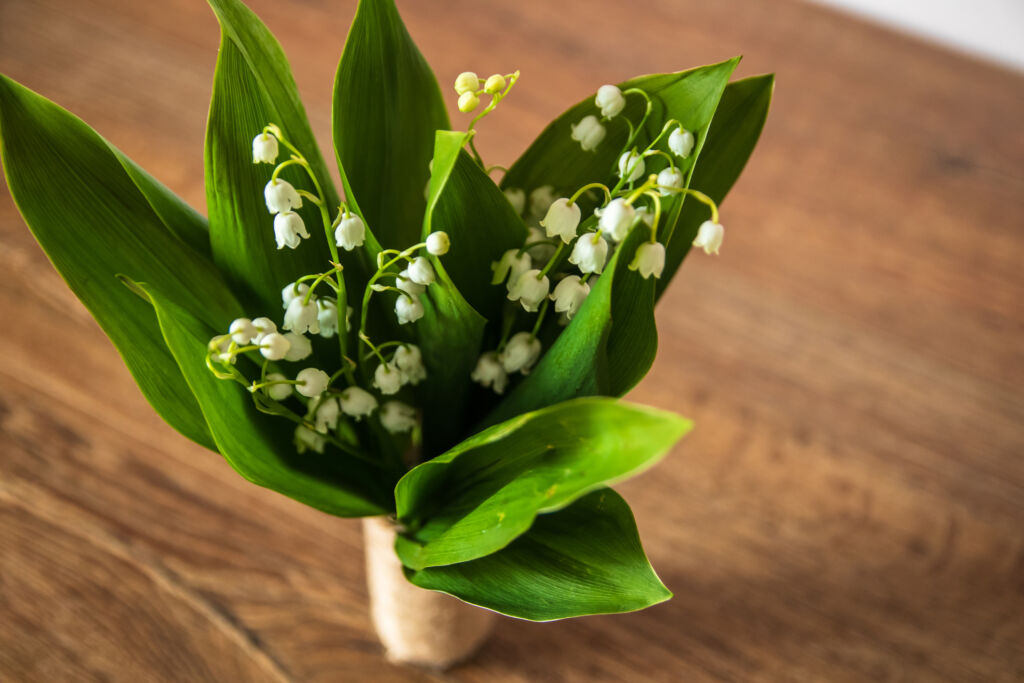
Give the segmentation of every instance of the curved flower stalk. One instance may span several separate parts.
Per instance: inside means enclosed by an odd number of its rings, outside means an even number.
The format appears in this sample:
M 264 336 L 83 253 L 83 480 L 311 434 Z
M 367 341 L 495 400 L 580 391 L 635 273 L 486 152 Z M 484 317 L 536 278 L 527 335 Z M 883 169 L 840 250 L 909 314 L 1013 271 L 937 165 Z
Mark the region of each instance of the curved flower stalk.
M 653 304 L 692 245 L 718 255 L 725 237 L 717 208 L 756 144 L 771 98 L 770 76 L 727 83 L 737 60 L 602 87 L 554 121 L 511 167 L 487 166 L 474 142 L 481 124 L 509 95 L 521 76 L 517 70 L 481 78 L 469 70 L 455 77 L 453 107 L 470 117 L 463 131 L 451 131 L 441 90 L 389 0 L 361 0 L 337 73 L 332 119 L 344 200 L 332 186 L 283 53 L 267 28 L 238 0 L 210 0 L 223 29 L 205 150 L 209 220 L 200 216 L 72 115 L 10 80 L 0 76 L 0 149 L 12 195 L 51 260 L 121 352 L 146 397 L 173 428 L 220 454 L 247 479 L 339 517 L 393 514 L 403 529 L 396 550 L 410 581 L 516 617 L 546 619 L 639 609 L 670 597 L 646 560 L 628 504 L 606 487 L 653 465 L 692 427 L 681 417 L 616 400 L 646 373 L 656 351 Z

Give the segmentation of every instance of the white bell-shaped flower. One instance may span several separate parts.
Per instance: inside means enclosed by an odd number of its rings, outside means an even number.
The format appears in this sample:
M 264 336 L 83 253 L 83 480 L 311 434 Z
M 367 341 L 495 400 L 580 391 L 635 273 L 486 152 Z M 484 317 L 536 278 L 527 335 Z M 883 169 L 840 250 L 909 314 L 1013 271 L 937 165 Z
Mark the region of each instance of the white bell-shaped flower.
M 318 334 L 320 330 L 316 297 L 311 296 L 307 303 L 304 297 L 292 299 L 285 312 L 282 329 L 291 331 L 301 334 L 308 332 Z
M 400 272 L 396 278 L 396 287 L 414 297 L 416 297 L 424 292 L 426 288 L 425 286 L 412 281 L 408 267 Z
M 251 320 L 247 318 L 238 318 L 231 322 L 229 329 L 230 338 L 239 345 L 248 345 L 258 333 Z
M 499 284 L 506 280 L 513 281 L 520 275 L 531 267 L 531 258 L 526 252 L 520 254 L 518 249 L 511 249 L 503 253 L 498 261 L 492 263 L 491 267 L 493 272 L 491 284 Z
M 499 360 L 505 372 L 510 374 L 516 372 L 527 374 L 540 356 L 542 348 L 540 341 L 529 332 L 519 332 L 511 337 L 499 354 Z
M 593 115 L 588 115 L 575 124 L 571 125 L 571 139 L 579 143 L 583 151 L 592 151 L 597 148 L 606 136 L 606 129 L 599 121 L 597 117 Z
M 443 231 L 435 231 L 428 235 L 426 242 L 427 251 L 432 255 L 439 256 L 446 254 L 450 248 L 450 239 L 447 233 Z
M 654 212 L 649 206 L 643 206 L 635 209 L 635 218 L 649 227 L 652 227 L 654 222 Z
M 363 389 L 357 386 L 350 386 L 341 392 L 338 398 L 342 412 L 358 420 L 373 413 L 376 409 L 378 405 L 376 398 L 370 393 Z
M 600 274 L 605 266 L 608 255 L 608 243 L 603 237 L 593 234 L 585 234 L 577 240 L 568 260 L 579 268 L 581 272 Z
M 529 216 L 534 220 L 538 220 L 546 215 L 548 209 L 556 198 L 553 186 L 549 185 L 545 185 L 537 188 L 530 192 L 529 199 Z
M 264 163 L 275 164 L 279 151 L 278 139 L 273 135 L 267 132 L 264 132 L 257 135 L 252 142 L 252 151 L 253 163 Z
M 636 217 L 634 207 L 626 202 L 626 200 L 620 197 L 613 200 L 600 212 L 599 227 L 613 242 L 620 242 L 625 238 L 634 222 Z
M 467 92 L 476 91 L 479 87 L 479 78 L 475 72 L 467 71 L 459 74 L 456 78 L 454 84 L 454 88 L 457 94 L 461 95 Z
M 316 300 L 317 306 L 317 317 L 320 330 L 319 333 L 321 337 L 328 338 L 332 337 L 338 332 L 338 313 L 336 299 L 321 297 Z
M 335 239 L 337 246 L 341 247 L 347 251 L 350 251 L 363 245 L 365 240 L 365 225 L 361 217 L 355 214 L 352 214 L 347 217 L 342 219 L 335 230 Z
M 697 236 L 693 242 L 693 246 L 703 249 L 706 254 L 718 254 L 724 238 L 724 228 L 721 224 L 708 220 L 700 225 Z
M 311 398 L 319 396 L 326 390 L 330 380 L 330 376 L 322 370 L 313 367 L 309 367 L 300 371 L 296 376 L 297 383 L 295 386 L 295 390 L 302 395 Z
M 426 286 L 434 282 L 436 278 L 435 272 L 429 261 L 426 257 L 421 256 L 414 258 L 407 268 L 409 278 L 415 283 Z
M 287 248 L 294 249 L 300 245 L 302 239 L 311 237 L 308 232 L 300 215 L 288 209 L 277 214 L 274 219 L 274 230 L 277 249 Z
M 269 212 L 273 214 L 302 207 L 302 198 L 288 181 L 278 178 L 270 180 L 265 187 L 265 201 Z
M 530 269 L 522 274 L 514 281 L 510 280 L 510 284 L 507 298 L 512 301 L 519 301 L 525 310 L 529 312 L 536 312 L 540 303 L 547 297 L 550 290 L 550 284 L 547 276 L 542 276 L 540 270 Z
M 408 432 L 416 426 L 417 422 L 417 413 L 415 408 L 399 401 L 388 401 L 381 405 L 379 414 L 379 418 L 383 427 L 390 433 L 395 434 Z
M 416 385 L 427 377 L 427 372 L 422 359 L 422 354 L 418 346 L 411 344 L 403 344 L 397 347 L 393 356 L 393 361 L 402 374 L 402 384 Z
M 391 395 L 397 393 L 400 389 L 402 385 L 402 374 L 398 367 L 392 362 L 380 363 L 375 370 L 373 386 L 384 395 Z
M 504 194 L 513 208 L 516 214 L 522 216 L 525 209 L 526 201 L 526 195 L 523 189 L 517 188 L 508 188 L 504 190 Z
M 287 338 L 282 334 L 275 332 L 271 332 L 260 337 L 258 342 L 260 353 L 266 358 L 273 361 L 282 360 L 290 348 L 290 344 Z
M 293 332 L 288 332 L 283 335 L 288 341 L 290 346 L 283 359 L 292 362 L 303 360 L 312 354 L 312 345 L 310 340 L 306 337 L 300 334 Z
M 540 227 L 532 226 L 528 228 L 526 243 L 532 245 L 526 251 L 532 260 L 532 265 L 538 267 L 543 267 L 553 256 L 556 250 L 556 246 L 550 242 L 545 232 Z
M 252 343 L 259 344 L 263 336 L 277 332 L 277 327 L 273 320 L 266 317 L 259 317 L 252 320 L 253 327 L 255 328 L 256 332 L 252 339 Z
M 472 380 L 486 387 L 490 387 L 496 394 L 502 394 L 508 385 L 508 376 L 495 351 L 485 352 L 480 356 L 471 375 Z
M 297 284 L 294 282 L 285 286 L 281 291 L 282 303 L 282 308 L 287 309 L 292 300 L 298 297 L 304 297 L 309 290 L 308 284 L 301 282 Z
M 568 244 L 576 237 L 576 233 L 581 217 L 581 210 L 578 204 L 570 204 L 568 198 L 560 198 L 551 204 L 545 218 L 540 221 L 540 225 L 544 227 L 548 237 L 559 237 L 564 243 Z
M 287 378 L 282 373 L 267 373 L 266 380 L 269 384 L 263 387 L 263 392 L 270 398 L 276 401 L 282 401 L 290 397 L 293 391 L 293 385 L 287 382 Z
M 645 169 L 645 163 L 643 158 L 639 153 L 634 150 L 622 154 L 618 161 L 618 166 L 619 176 L 626 179 L 627 182 L 632 182 L 643 176 Z
M 395 311 L 399 324 L 413 323 L 423 317 L 425 311 L 422 302 L 416 297 L 405 295 L 401 295 L 396 298 Z
M 601 111 L 601 115 L 606 118 L 612 118 L 618 115 L 624 108 L 626 103 L 625 98 L 621 90 L 616 85 L 602 85 L 598 90 L 595 99 L 595 103 Z
M 673 194 L 670 188 L 680 189 L 683 185 L 683 177 L 681 172 L 677 168 L 668 167 L 659 172 L 657 179 L 657 183 L 660 187 L 658 192 L 663 196 Z
M 340 416 L 340 407 L 337 399 L 331 395 L 326 397 L 320 397 L 311 401 L 309 408 L 316 426 L 316 431 L 322 433 L 326 433 L 337 428 Z
M 629 264 L 629 269 L 638 271 L 643 278 L 647 279 L 652 275 L 656 278 L 660 278 L 664 269 L 665 261 L 665 246 L 658 242 L 645 242 L 638 247 L 632 262 Z
M 678 126 L 669 136 L 668 141 L 668 146 L 671 151 L 680 157 L 684 159 L 688 158 L 692 152 L 695 142 L 694 136 L 691 132 Z
M 304 425 L 300 425 L 295 429 L 294 442 L 298 453 L 302 454 L 308 451 L 313 451 L 323 455 L 327 443 L 326 438 L 322 435 Z
M 575 275 L 568 275 L 556 284 L 550 297 L 554 302 L 554 307 L 556 312 L 565 314 L 570 321 L 582 305 L 590 291 L 590 284 L 582 282 L 580 277 Z

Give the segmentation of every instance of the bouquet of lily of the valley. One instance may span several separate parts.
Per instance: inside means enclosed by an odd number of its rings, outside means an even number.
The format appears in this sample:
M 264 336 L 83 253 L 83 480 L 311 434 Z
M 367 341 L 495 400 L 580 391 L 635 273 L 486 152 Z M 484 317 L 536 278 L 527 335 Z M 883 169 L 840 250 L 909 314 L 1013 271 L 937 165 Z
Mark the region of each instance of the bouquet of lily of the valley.
M 397 533 L 393 548 L 409 582 L 509 615 L 537 621 L 640 609 L 670 597 L 645 558 L 630 508 L 609 486 L 652 466 L 691 426 L 678 416 L 616 400 L 644 377 L 657 351 L 653 307 L 692 245 L 716 254 L 724 238 L 717 207 L 752 152 L 767 113 L 772 87 L 770 75 L 728 83 L 737 60 L 608 85 L 564 113 L 508 168 L 487 165 L 474 144 L 482 122 L 512 93 L 521 74 L 458 74 L 451 98 L 461 113 L 450 123 L 442 92 L 389 0 L 362 0 L 340 59 L 333 95 L 333 141 L 344 192 L 339 197 L 311 131 L 285 57 L 267 28 L 238 0 L 210 0 L 223 29 L 204 146 L 208 219 L 198 214 L 77 118 L 8 78 L 0 77 L 0 130 L 6 179 L 26 222 L 62 276 L 111 338 L 148 401 L 173 428 L 221 455 L 246 479 L 340 517 L 391 516 Z

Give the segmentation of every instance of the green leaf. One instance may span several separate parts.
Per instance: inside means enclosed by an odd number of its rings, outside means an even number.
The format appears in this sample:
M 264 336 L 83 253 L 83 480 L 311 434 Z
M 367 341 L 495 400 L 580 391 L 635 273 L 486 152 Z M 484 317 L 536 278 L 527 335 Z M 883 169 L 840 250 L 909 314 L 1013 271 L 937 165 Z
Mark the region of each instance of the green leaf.
M 170 192 L 136 169 L 126 158 L 78 118 L 6 77 L 0 76 L 0 139 L 5 172 L 11 193 L 26 222 L 57 270 L 94 317 L 117 348 L 144 395 L 166 421 L 185 436 L 210 448 L 215 447 L 199 408 L 161 336 L 151 308 L 118 281 L 118 273 L 150 281 L 166 292 L 167 297 L 218 329 L 224 329 L 241 310 L 212 264 L 187 244 L 189 231 L 198 228 Z
M 522 246 L 526 238 L 526 228 L 501 191 L 464 149 L 467 135 L 462 132 L 437 131 L 434 152 L 434 164 L 443 167 L 453 166 L 451 172 L 441 180 L 443 184 L 424 224 L 423 239 L 432 231 L 445 231 L 451 237 L 451 249 L 441 259 L 453 283 L 471 306 L 490 322 L 500 316 L 505 296 L 504 287 L 490 285 L 491 275 L 490 264 L 508 250 Z
M 771 101 L 774 84 L 774 75 L 762 75 L 730 83 L 723 94 L 700 156 L 700 165 L 695 168 L 690 186 L 703 192 L 720 204 L 740 175 L 755 147 L 766 120 Z M 708 218 L 708 210 L 702 203 L 690 201 L 683 204 L 677 220 L 667 225 L 673 232 L 667 248 L 665 269 L 657 287 L 657 297 L 661 296 L 688 252 L 700 224 Z
M 403 249 L 416 242 L 424 212 L 424 193 L 436 130 L 449 128 L 446 110 L 434 75 L 409 35 L 392 0 L 361 0 L 352 23 L 336 75 L 332 111 L 334 144 L 347 200 L 357 205 L 364 219 L 385 247 Z
M 512 419 L 474 435 L 447 452 L 414 468 L 400 480 L 394 491 L 399 520 L 410 530 L 395 542 L 401 562 L 412 569 L 452 564 L 481 558 L 502 548 L 529 529 L 536 515 L 561 509 L 592 490 L 631 477 L 659 460 L 691 427 L 691 422 L 673 414 L 603 398 L 585 398 L 559 404 Z
M 258 412 L 247 390 L 235 381 L 217 379 L 204 364 L 208 341 L 214 334 L 213 330 L 167 298 L 154 286 L 144 283 L 134 284 L 147 294 L 156 312 L 161 331 L 189 386 L 199 402 L 218 449 L 233 468 L 249 481 L 281 493 L 302 503 L 340 517 L 353 517 L 383 514 L 389 511 L 388 494 L 381 471 L 349 455 L 331 449 L 324 454 L 298 454 L 292 440 L 294 425 L 283 418 Z
M 630 508 L 620 496 L 610 489 L 598 489 L 557 512 L 538 516 L 529 531 L 498 552 L 473 561 L 421 570 L 405 569 L 407 578 L 421 588 L 445 592 L 467 602 L 511 616 L 536 621 L 546 621 L 586 615 L 618 613 L 640 610 L 673 597 L 657 577 L 644 553 Z
M 282 48 L 259 19 L 238 0 L 209 0 L 221 25 L 221 44 L 216 68 L 206 136 L 205 163 L 211 246 L 214 259 L 249 305 L 264 313 L 280 309 L 280 290 L 301 275 L 323 271 L 329 267 L 330 254 L 320 213 L 313 203 L 305 200 L 299 212 L 311 236 L 296 249 L 276 249 L 272 215 L 267 212 L 263 191 L 273 172 L 272 164 L 252 164 L 252 139 L 270 122 L 280 126 L 286 138 L 309 160 L 326 198 L 328 208 L 335 209 L 339 201 L 314 138 Z M 315 192 L 315 185 L 302 169 L 292 165 L 279 176 L 301 189 Z M 282 146 L 280 162 L 290 153 Z

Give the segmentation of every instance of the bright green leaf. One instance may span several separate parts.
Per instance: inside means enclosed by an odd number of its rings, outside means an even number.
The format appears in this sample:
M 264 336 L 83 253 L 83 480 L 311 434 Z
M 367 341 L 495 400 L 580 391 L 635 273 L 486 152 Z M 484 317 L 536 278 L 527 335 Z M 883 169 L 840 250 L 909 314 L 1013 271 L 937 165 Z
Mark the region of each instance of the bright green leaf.
M 402 249 L 414 243 L 418 237 L 425 206 L 424 193 L 436 130 L 449 128 L 446 110 L 434 75 L 409 35 L 392 0 L 361 0 L 352 23 L 336 75 L 332 112 L 334 144 L 347 200 L 356 204 L 367 223 L 385 247 Z
M 469 561 L 494 553 L 528 530 L 537 514 L 561 509 L 592 490 L 631 477 L 660 459 L 691 427 L 691 422 L 673 414 L 603 398 L 583 398 L 522 415 L 472 436 L 444 454 L 413 469 L 400 480 L 395 490 L 398 519 L 410 530 L 396 541 L 396 550 L 405 565 L 414 569 Z
M 477 560 L 416 571 L 406 569 L 407 578 L 417 586 L 447 593 L 467 602 L 511 616 L 536 621 L 546 621 L 586 615 L 617 613 L 639 610 L 669 599 L 672 595 L 655 574 L 643 550 L 631 511 L 627 503 L 611 489 L 600 489 L 581 498 L 562 510 L 538 516 L 528 531 L 502 550 Z

